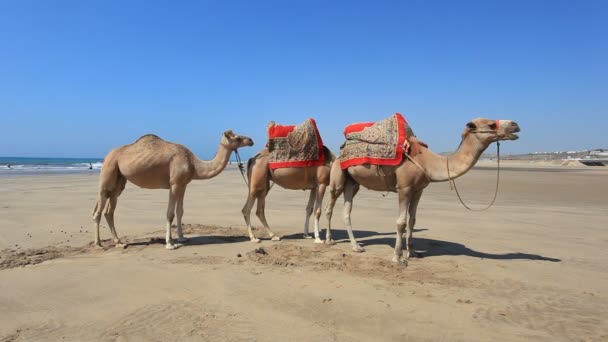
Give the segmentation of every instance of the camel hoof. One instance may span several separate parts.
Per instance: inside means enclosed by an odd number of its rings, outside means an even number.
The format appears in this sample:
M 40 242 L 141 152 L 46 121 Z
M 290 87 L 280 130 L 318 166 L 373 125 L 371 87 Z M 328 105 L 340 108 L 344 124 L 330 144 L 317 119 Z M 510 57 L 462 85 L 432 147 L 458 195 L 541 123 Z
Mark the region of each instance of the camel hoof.
M 334 245 L 337 243 L 332 239 L 328 239 L 330 240 L 326 240 L 325 243 L 325 244 L 330 245 Z
M 304 235 L 303 233 L 303 238 L 306 239 L 312 239 L 313 237 L 306 233 Z
M 189 241 L 189 239 L 184 237 L 180 238 L 179 239 L 178 237 L 177 242 L 181 243 L 185 243 L 185 242 Z
M 178 244 L 166 244 L 166 247 L 164 247 L 168 250 L 174 250 L 182 246 Z
M 103 245 L 102 247 L 101 243 L 96 243 L 95 245 L 94 243 L 94 248 L 97 249 L 103 250 Z
M 359 245 L 355 245 L 357 246 L 353 246 L 352 249 L 353 251 L 358 253 L 365 252 L 365 249 Z
M 396 263 L 401 263 L 405 265 L 406 266 L 408 265 L 408 261 L 407 258 L 403 257 L 404 256 L 399 257 L 395 255 L 392 261 Z
M 319 238 L 315 238 L 315 239 L 314 243 L 317 244 L 322 244 L 325 242 Z
M 255 243 L 259 243 L 262 241 L 258 238 L 251 238 L 251 242 Z
M 115 248 L 120 248 L 125 249 L 127 246 L 128 245 L 121 242 L 119 242 L 115 244 Z
M 280 241 L 281 239 L 282 238 L 278 236 L 274 236 L 270 239 L 273 241 Z

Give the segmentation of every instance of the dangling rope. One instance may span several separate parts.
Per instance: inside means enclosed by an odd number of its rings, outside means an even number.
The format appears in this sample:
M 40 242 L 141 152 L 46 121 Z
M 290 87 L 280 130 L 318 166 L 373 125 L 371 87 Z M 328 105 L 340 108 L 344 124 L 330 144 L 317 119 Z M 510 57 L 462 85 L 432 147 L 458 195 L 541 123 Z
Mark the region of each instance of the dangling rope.
M 236 160 L 237 158 L 237 164 L 243 178 L 246 185 L 248 186 L 247 178 L 245 175 L 245 168 L 239 155 L 238 150 L 235 150 Z
M 479 209 L 473 209 L 466 205 L 462 199 L 456 186 L 455 180 L 451 178 L 450 173 L 449 163 L 449 159 L 450 158 L 446 157 L 446 163 L 448 178 L 450 185 L 451 190 L 455 190 L 458 198 L 463 206 L 467 209 L 471 211 L 479 212 L 484 211 L 490 208 L 494 203 L 497 197 L 498 190 L 499 186 L 500 166 L 500 144 L 497 140 L 497 170 L 496 185 L 495 192 L 494 196 L 492 200 L 485 208 Z

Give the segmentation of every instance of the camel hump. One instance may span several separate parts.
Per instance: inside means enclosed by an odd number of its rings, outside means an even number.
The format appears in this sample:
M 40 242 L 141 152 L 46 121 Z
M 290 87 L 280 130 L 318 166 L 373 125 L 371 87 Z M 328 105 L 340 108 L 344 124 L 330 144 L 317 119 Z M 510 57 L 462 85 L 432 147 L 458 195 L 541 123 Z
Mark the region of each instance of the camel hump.
M 135 142 L 138 142 L 144 140 L 162 140 L 161 138 L 154 134 L 147 134 L 142 136 Z

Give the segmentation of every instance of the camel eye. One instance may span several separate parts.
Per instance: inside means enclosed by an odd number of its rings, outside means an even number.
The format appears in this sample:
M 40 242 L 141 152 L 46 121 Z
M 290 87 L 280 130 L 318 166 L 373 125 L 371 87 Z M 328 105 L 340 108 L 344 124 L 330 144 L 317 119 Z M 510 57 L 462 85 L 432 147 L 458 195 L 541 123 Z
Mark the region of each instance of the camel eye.
M 497 124 L 495 123 L 493 123 L 489 125 L 490 129 L 495 130 L 497 128 Z

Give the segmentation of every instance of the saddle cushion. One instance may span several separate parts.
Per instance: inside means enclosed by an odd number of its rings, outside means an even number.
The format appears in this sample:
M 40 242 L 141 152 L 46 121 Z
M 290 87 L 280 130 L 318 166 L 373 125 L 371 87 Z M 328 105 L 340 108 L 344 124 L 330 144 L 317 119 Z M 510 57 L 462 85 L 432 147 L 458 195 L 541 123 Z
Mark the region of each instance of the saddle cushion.
M 325 154 L 322 140 L 317 128 L 315 120 L 311 118 L 299 125 L 295 126 L 289 126 L 279 125 L 274 122 L 268 123 L 268 141 L 267 146 L 270 153 L 269 162 L 269 168 L 274 169 L 290 167 L 298 167 L 319 166 L 325 164 Z
M 342 170 L 350 166 L 366 164 L 395 166 L 400 164 L 404 156 L 404 144 L 409 136 L 414 136 L 412 131 L 404 117 L 400 113 L 396 113 L 386 119 L 377 122 L 357 123 L 349 125 L 345 128 L 344 133 L 346 140 L 341 147 L 339 159 Z

